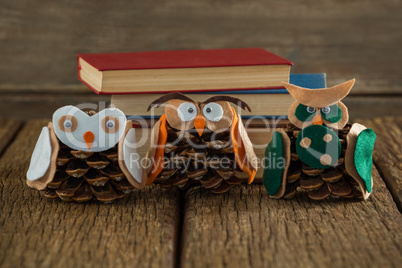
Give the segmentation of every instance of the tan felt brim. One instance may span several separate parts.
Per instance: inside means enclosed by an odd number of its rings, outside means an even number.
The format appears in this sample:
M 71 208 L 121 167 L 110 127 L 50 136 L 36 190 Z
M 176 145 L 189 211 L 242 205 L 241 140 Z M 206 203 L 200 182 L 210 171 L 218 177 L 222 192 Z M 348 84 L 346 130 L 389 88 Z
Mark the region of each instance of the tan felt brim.
M 320 107 L 320 108 L 332 105 L 343 99 L 344 97 L 348 95 L 355 82 L 355 79 L 352 79 L 341 84 L 334 86 L 330 88 L 312 89 L 305 88 L 284 82 L 282 83 L 292 96 L 298 101 L 303 104 L 307 106 L 316 107 Z
M 47 128 L 48 126 L 49 133 L 52 152 L 51 155 L 51 161 L 48 169 L 44 175 L 44 176 L 34 181 L 26 180 L 27 185 L 38 190 L 42 190 L 46 189 L 47 185 L 52 181 L 56 172 L 57 166 L 57 158 L 59 150 L 59 144 L 58 140 L 54 131 L 54 128 L 52 122 L 49 122 Z
M 118 163 L 120 168 L 127 179 L 131 185 L 139 189 L 143 188 L 145 185 L 147 178 L 146 174 L 147 173 L 143 172 L 142 179 L 141 183 L 138 183 L 138 182 L 131 174 L 127 168 L 124 161 L 123 147 L 125 139 L 126 136 L 128 132 L 132 127 L 132 121 L 128 120 L 122 137 L 119 141 L 118 146 Z
M 278 199 L 280 198 L 285 194 L 286 186 L 287 174 L 289 169 L 290 163 L 290 151 L 291 143 L 289 138 L 285 131 L 281 128 L 279 128 L 275 131 L 278 131 L 282 136 L 283 152 L 283 156 L 285 160 L 285 164 L 286 164 L 282 179 L 282 183 L 276 194 L 269 197 Z
M 364 182 L 358 173 L 355 166 L 354 161 L 354 156 L 357 138 L 361 131 L 362 131 L 367 128 L 360 124 L 356 123 L 354 124 L 353 124 L 346 138 L 347 142 L 347 146 L 345 156 L 345 168 L 346 170 L 355 180 L 358 183 L 359 187 L 363 194 L 363 198 L 366 200 L 370 195 L 370 194 L 367 190 Z M 373 186 L 373 178 L 371 178 L 371 182 Z

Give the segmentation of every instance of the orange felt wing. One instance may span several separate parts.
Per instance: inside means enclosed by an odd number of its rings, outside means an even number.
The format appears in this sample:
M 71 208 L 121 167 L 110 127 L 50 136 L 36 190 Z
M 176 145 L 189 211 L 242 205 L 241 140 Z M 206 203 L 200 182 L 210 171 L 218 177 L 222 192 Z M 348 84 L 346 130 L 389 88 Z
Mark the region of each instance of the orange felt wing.
M 258 161 L 253 149 L 252 144 L 244 127 L 240 117 L 236 115 L 235 111 L 232 107 L 232 111 L 234 115 L 231 130 L 231 138 L 236 161 L 239 166 L 243 172 L 247 173 L 249 178 L 248 180 L 248 184 L 252 183 L 256 174 L 257 168 L 257 161 Z
M 154 159 L 149 159 L 152 165 L 149 172 L 148 172 L 146 185 L 152 184 L 155 179 L 160 173 L 164 166 L 164 153 L 167 137 L 166 118 L 165 114 L 160 117 L 158 124 L 153 127 L 159 129 L 153 129 L 152 134 L 155 138 L 154 142 L 153 144 L 151 140 L 151 147 L 148 153 L 148 157 Z

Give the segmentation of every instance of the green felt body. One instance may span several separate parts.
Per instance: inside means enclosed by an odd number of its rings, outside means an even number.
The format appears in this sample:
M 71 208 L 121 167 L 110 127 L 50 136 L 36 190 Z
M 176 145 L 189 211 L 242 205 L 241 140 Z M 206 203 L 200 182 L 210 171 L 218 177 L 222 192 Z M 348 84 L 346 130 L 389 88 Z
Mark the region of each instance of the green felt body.
M 263 183 L 265 187 L 268 192 L 268 194 L 272 196 L 276 194 L 282 182 L 282 178 L 284 170 L 284 166 L 277 164 L 283 161 L 283 142 L 281 133 L 275 130 L 271 141 L 266 148 L 265 152 L 264 167 L 263 179 Z
M 296 146 L 296 150 L 297 154 L 302 162 L 311 167 L 319 169 L 326 169 L 337 163 L 341 153 L 341 145 L 340 141 L 338 137 L 333 131 L 328 128 L 321 125 L 311 125 L 301 130 L 297 137 Z M 330 165 L 325 165 L 321 164 L 320 159 L 325 153 L 331 156 L 331 161 Z M 303 148 L 300 143 L 303 138 L 309 138 L 311 141 L 311 145 L 307 148 Z M 325 142 L 323 137 L 327 134 L 331 135 L 332 139 L 330 142 Z
M 357 138 L 354 155 L 354 163 L 357 171 L 365 183 L 368 192 L 371 193 L 372 189 L 372 182 L 371 178 L 372 166 L 372 157 L 376 136 L 376 135 L 372 129 L 365 129 L 361 132 Z

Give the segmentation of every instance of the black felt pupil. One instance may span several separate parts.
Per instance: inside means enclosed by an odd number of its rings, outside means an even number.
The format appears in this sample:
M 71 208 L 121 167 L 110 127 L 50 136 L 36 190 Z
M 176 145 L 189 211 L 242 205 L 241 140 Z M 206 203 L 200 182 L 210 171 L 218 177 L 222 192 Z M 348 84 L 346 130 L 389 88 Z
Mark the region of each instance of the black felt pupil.
M 189 113 L 193 113 L 194 109 L 193 111 L 193 108 L 189 108 L 188 111 Z
M 208 113 L 209 113 L 213 110 L 211 108 L 207 108 L 206 111 Z

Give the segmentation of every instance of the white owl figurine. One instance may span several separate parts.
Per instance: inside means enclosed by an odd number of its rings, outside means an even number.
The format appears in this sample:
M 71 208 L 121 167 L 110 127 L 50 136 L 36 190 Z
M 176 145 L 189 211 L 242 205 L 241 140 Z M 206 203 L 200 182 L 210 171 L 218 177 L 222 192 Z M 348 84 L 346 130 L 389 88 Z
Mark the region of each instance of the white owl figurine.
M 47 127 L 43 127 L 32 155 L 26 181 L 29 187 L 47 191 L 45 196 L 49 198 L 59 198 L 65 201 L 73 201 L 82 202 L 90 200 L 94 197 L 98 200 L 106 203 L 122 197 L 134 187 L 143 188 L 147 179 L 143 175 L 139 157 L 136 152 L 135 128 L 132 127 L 132 122 L 127 120 L 123 112 L 115 108 L 104 109 L 98 113 L 86 113 L 74 106 L 65 106 L 60 108 L 53 114 L 53 118 Z

